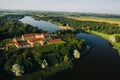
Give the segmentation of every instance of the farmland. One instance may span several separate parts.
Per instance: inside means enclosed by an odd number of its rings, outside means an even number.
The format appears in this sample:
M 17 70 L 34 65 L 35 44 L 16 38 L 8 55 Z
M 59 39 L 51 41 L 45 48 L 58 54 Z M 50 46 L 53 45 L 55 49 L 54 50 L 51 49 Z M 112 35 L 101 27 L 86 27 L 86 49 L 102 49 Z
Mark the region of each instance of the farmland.
M 112 18 L 105 18 L 99 17 L 87 16 L 83 16 L 76 18 L 78 17 L 69 17 L 71 16 L 67 17 L 67 18 L 71 18 L 76 20 L 89 21 L 104 22 L 106 22 L 111 24 L 115 24 L 120 26 L 120 19 Z

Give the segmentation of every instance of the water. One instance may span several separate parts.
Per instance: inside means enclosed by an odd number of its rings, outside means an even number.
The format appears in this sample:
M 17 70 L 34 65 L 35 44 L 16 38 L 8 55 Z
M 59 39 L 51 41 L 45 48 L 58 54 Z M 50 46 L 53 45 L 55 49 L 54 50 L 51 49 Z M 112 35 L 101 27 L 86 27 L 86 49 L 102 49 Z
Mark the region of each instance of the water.
M 80 60 L 75 61 L 74 66 L 72 69 L 70 69 L 63 71 L 57 73 L 50 77 L 50 80 L 82 80 L 80 79 L 85 80 L 90 80 L 92 79 L 97 80 L 99 79 L 104 80 L 106 77 L 106 80 L 110 79 L 109 78 L 113 80 L 117 80 L 114 78 L 119 78 L 120 80 L 120 57 L 117 52 L 116 50 L 112 49 L 113 48 L 109 45 L 108 41 L 104 40 L 104 39 L 99 37 L 95 35 L 83 33 L 78 33 L 76 37 L 78 38 L 82 38 L 85 39 L 88 45 L 91 46 L 91 49 L 88 54 L 84 55 Z M 57 26 L 45 21 L 40 20 L 40 21 L 35 20 L 32 18 L 28 16 L 24 17 L 24 18 L 19 21 L 21 21 L 28 24 L 35 26 L 37 26 L 39 29 L 43 29 L 49 31 L 47 32 L 52 32 L 60 28 L 57 27 Z
M 41 20 L 39 21 L 40 20 L 36 20 L 29 16 L 25 16 L 24 18 L 20 19 L 20 21 L 23 21 L 21 22 L 29 24 L 35 27 L 39 27 L 37 28 L 42 29 L 48 31 L 50 33 L 54 32 L 55 30 L 59 30 L 61 29 L 57 26 L 51 23 Z

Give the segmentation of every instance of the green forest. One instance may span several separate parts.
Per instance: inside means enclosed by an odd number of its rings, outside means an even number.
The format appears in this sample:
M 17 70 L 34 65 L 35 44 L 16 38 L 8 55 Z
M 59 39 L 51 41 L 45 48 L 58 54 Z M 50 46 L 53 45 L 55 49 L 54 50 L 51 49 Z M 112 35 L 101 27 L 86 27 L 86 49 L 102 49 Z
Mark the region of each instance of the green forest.
M 87 46 L 85 40 L 81 39 L 76 39 L 76 35 L 73 32 L 73 31 L 68 30 L 64 31 L 60 30 L 62 31 L 55 31 L 53 34 L 55 38 L 57 37 L 62 39 L 64 42 L 53 44 L 48 44 L 41 46 L 28 48 L 16 49 L 16 48 L 5 50 L 7 49 L 2 50 L 1 48 L 0 51 L 0 73 L 1 73 L 0 77 L 4 80 L 43 80 L 49 79 L 49 77 L 59 71 L 66 70 L 64 69 L 72 68 L 73 64 L 74 56 L 74 50 L 77 50 L 80 54 L 80 56 L 79 57 L 85 54 L 90 48 L 91 47 Z M 18 20 L 23 17 L 25 16 L 21 15 L 14 15 L 16 16 L 11 15 L 7 15 L 0 18 L 0 41 L 1 47 L 5 47 L 5 44 L 12 38 L 16 36 L 19 36 L 25 33 L 40 33 L 45 32 L 45 31 L 32 26 L 27 24 L 22 23 Z M 17 67 L 18 65 L 20 70 L 21 68 L 22 67 L 23 72 L 20 73 L 21 77 L 16 77 L 14 73 L 11 71 L 14 71 L 14 66 L 17 64 Z M 22 75 L 22 73 L 23 73 L 25 74 Z M 19 66 L 21 65 L 21 67 Z
M 17 36 L 21 36 L 22 34 L 29 33 L 36 33 L 37 32 L 41 33 L 44 31 L 40 29 L 39 29 L 36 27 L 34 27 L 28 24 L 25 24 L 19 21 L 19 19 L 23 18 L 25 16 L 23 15 L 6 15 L 1 17 L 0 18 L 0 41 L 4 40 L 5 39 L 9 39 Z
M 104 22 L 100 22 L 88 21 L 82 21 L 71 19 L 69 19 L 65 17 L 40 17 L 40 19 L 47 21 L 51 20 L 51 21 L 59 23 L 63 25 L 64 26 L 68 26 L 78 30 L 84 31 L 91 30 L 100 32 L 108 34 L 119 34 L 120 32 L 120 27 L 116 24 L 112 24 Z

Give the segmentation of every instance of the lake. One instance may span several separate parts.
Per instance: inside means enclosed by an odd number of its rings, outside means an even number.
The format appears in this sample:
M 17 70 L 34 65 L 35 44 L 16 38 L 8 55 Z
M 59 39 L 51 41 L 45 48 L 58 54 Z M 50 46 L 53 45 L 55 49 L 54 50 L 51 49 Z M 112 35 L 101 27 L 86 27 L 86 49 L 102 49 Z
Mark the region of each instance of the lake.
M 60 30 L 61 29 L 57 26 L 49 22 L 48 22 L 41 20 L 40 21 L 36 20 L 29 16 L 26 16 L 23 18 L 19 20 L 22 21 L 24 23 L 26 23 L 39 28 L 40 29 L 42 29 L 48 31 L 50 33 L 51 33 L 56 30 Z
M 102 79 L 104 80 L 104 76 L 108 80 L 108 78 L 112 79 L 113 78 L 115 80 L 115 78 L 120 78 L 119 75 L 120 77 L 120 57 L 117 52 L 117 51 L 112 48 L 109 43 L 109 42 L 104 39 L 92 34 L 82 33 L 80 33 L 76 35 L 77 38 L 81 38 L 85 39 L 87 44 L 92 47 L 91 48 L 91 49 L 88 54 L 87 54 L 83 56 L 78 60 L 77 59 L 74 63 L 74 67 L 71 69 L 70 69 L 63 71 L 57 73 L 50 77 L 50 80 L 81 80 L 79 79 L 86 80 L 93 79 L 95 80 Z M 28 16 L 27 16 L 20 20 L 23 22 L 31 25 L 36 26 L 40 29 L 43 29 L 49 31 L 47 32 L 52 32 L 60 28 L 57 27 L 57 26 L 48 22 L 40 20 L 40 21 L 35 20 L 32 18 Z

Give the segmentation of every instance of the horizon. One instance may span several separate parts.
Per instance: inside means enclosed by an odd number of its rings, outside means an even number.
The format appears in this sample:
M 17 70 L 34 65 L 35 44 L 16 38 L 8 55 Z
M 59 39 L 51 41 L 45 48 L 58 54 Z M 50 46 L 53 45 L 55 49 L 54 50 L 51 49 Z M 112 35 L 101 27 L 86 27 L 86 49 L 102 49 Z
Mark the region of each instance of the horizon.
M 87 0 L 81 1 L 83 0 L 72 0 L 66 1 L 68 0 L 64 1 L 64 0 L 59 1 L 51 0 L 52 1 L 47 0 L 41 1 L 43 0 L 35 0 L 37 1 L 29 0 L 30 1 L 26 0 L 25 1 L 23 0 L 11 0 L 13 1 L 5 0 L 1 0 L 0 5 L 0 9 L 16 10 L 28 10 L 32 11 L 30 10 L 35 11 L 50 11 L 54 12 L 52 11 L 59 12 L 71 12 L 86 13 L 91 13 L 106 14 L 117 14 L 117 15 L 119 14 L 120 16 L 120 10 L 119 12 L 120 7 L 119 3 L 120 1 L 116 0 L 108 0 L 110 1 L 106 0 L 107 1 L 101 0 L 102 1 L 96 0 L 90 0 L 92 1 Z M 28 2 L 30 3 L 27 3 Z

